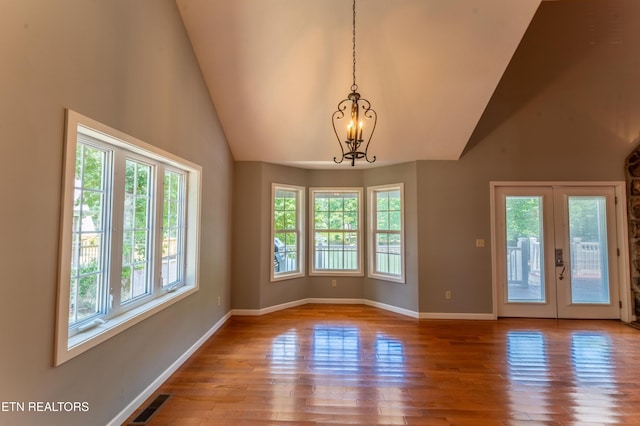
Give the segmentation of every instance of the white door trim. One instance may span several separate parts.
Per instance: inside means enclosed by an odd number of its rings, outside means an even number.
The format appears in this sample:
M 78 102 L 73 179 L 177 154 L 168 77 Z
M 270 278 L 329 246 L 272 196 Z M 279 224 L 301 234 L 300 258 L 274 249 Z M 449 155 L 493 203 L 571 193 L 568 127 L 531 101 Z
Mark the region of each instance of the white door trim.
M 619 251 L 618 261 L 619 295 L 621 304 L 620 319 L 624 322 L 630 322 L 636 320 L 633 312 L 630 279 L 630 260 L 627 216 L 626 185 L 625 181 L 490 181 L 491 250 L 492 264 L 492 289 L 493 305 L 492 314 L 494 318 L 498 319 L 498 270 L 496 246 L 496 229 L 495 192 L 498 187 L 523 187 L 534 186 L 563 187 L 606 186 L 613 187 L 617 201 L 615 207 L 616 223 L 616 239 Z

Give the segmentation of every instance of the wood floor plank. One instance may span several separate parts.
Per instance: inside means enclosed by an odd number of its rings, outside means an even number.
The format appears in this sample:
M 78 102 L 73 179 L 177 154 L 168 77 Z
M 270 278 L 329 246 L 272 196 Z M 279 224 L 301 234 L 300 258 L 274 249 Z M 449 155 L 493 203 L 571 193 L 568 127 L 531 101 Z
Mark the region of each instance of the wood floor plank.
M 152 426 L 185 425 L 297 425 L 374 424 L 503 426 L 640 424 L 640 331 L 616 321 L 502 319 L 495 321 L 416 320 L 365 305 L 306 305 L 261 316 L 233 317 L 179 369 L 130 417 L 125 426 L 161 392 L 173 395 L 147 423 Z

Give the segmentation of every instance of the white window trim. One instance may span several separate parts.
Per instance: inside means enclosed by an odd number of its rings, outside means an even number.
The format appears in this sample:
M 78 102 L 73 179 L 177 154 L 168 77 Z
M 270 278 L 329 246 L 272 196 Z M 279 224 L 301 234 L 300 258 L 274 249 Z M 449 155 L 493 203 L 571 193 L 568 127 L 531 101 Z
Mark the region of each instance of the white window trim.
M 58 293 L 54 361 L 54 365 L 59 365 L 88 350 L 197 291 L 199 287 L 199 239 L 202 167 L 71 110 L 67 110 L 66 115 L 64 166 L 63 170 L 59 260 Z M 186 215 L 187 224 L 185 251 L 185 272 L 184 283 L 181 287 L 167 291 L 162 295 L 107 321 L 95 320 L 86 330 L 69 337 L 69 312 L 71 263 L 70 258 L 74 200 L 75 159 L 78 136 L 78 126 L 82 126 L 82 132 L 107 143 L 127 150 L 148 158 L 159 160 L 170 166 L 187 172 L 187 193 L 188 205 Z
M 368 277 L 392 282 L 405 283 L 405 230 L 404 183 L 383 185 L 367 187 L 368 209 L 369 216 L 368 225 Z M 375 196 L 377 192 L 394 191 L 399 189 L 401 200 L 401 228 L 400 232 L 401 244 L 400 250 L 401 254 L 401 272 L 400 276 L 380 273 L 375 271 L 375 258 L 376 252 L 375 247 L 376 235 L 376 220 L 377 206 Z
M 306 245 L 305 241 L 306 227 L 304 226 L 305 210 L 305 187 L 284 184 L 272 183 L 271 198 L 271 219 L 270 260 L 269 264 L 270 272 L 270 280 L 273 282 L 302 277 L 305 277 L 305 249 Z M 298 260 L 298 270 L 289 272 L 280 273 L 276 276 L 273 265 L 273 260 L 275 256 L 274 247 L 275 230 L 274 229 L 274 206 L 275 194 L 277 190 L 295 191 L 298 195 L 296 210 L 296 214 L 298 238 L 297 250 Z
M 364 240 L 363 241 L 364 234 L 363 230 L 364 224 L 362 215 L 364 199 L 363 198 L 363 187 L 315 187 L 309 189 L 309 220 L 308 224 L 309 232 L 309 276 L 364 276 L 363 260 Z M 335 192 L 354 192 L 358 194 L 358 228 L 357 233 L 359 242 L 357 256 L 358 266 L 358 270 L 344 270 L 334 269 L 330 270 L 320 269 L 316 269 L 314 265 L 315 251 L 315 208 L 314 204 L 315 198 L 315 194 L 320 192 L 328 193 Z

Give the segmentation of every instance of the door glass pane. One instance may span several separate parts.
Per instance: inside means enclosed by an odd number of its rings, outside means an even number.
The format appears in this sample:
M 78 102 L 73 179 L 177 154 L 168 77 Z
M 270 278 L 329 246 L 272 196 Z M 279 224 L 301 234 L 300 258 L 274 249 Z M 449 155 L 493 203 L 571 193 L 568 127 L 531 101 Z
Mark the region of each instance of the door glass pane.
M 608 269 L 606 215 L 606 199 L 602 196 L 570 196 L 568 200 L 570 237 L 571 281 L 571 293 L 572 303 L 584 303 L 609 304 L 610 300 L 608 276 Z
M 543 259 L 541 255 L 541 247 L 543 247 L 542 228 L 542 196 L 506 196 L 506 227 L 507 251 L 506 256 L 507 262 L 507 302 L 541 303 L 546 301 L 545 292 Z

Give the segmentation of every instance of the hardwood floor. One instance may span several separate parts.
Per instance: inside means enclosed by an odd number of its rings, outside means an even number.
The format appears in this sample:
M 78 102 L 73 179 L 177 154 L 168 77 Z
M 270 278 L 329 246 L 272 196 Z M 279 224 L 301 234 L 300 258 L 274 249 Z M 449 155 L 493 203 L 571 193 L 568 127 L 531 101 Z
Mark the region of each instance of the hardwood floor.
M 258 317 L 233 317 L 134 414 L 126 425 L 158 394 L 171 394 L 170 398 L 151 418 L 147 425 L 319 425 L 323 424 L 494 425 L 592 425 L 616 424 L 640 425 L 640 331 L 616 321 L 505 319 L 494 321 L 417 320 L 363 305 L 305 305 Z

